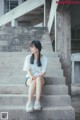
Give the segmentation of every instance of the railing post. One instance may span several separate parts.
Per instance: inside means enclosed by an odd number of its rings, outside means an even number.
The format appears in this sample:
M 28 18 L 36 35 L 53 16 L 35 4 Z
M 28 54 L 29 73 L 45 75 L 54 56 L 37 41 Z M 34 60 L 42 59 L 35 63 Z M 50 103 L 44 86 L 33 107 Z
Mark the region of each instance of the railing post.
M 44 28 L 46 25 L 46 0 L 45 0 L 44 5 Z
M 55 52 L 57 52 L 56 45 L 57 47 L 56 35 L 56 11 L 55 13 L 55 20 L 54 24 L 55 30 Z
M 51 8 L 50 11 L 48 23 L 47 27 L 48 27 L 49 34 L 50 34 L 52 27 L 55 15 L 58 5 L 56 2 L 57 1 L 55 0 L 52 0 Z M 57 0 L 58 2 L 60 0 Z
M 18 21 L 14 19 L 11 21 L 11 26 L 14 27 L 14 26 L 18 26 Z
M 74 61 L 72 61 L 72 84 L 74 84 Z

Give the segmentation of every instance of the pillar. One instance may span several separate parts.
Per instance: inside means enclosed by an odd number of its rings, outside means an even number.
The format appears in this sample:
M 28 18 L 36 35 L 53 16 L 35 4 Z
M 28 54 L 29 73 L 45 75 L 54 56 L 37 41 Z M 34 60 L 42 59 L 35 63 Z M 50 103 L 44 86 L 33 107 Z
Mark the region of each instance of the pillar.
M 44 27 L 46 27 L 46 0 L 45 0 L 44 7 Z
M 56 50 L 57 51 L 61 61 L 63 70 L 64 71 L 64 75 L 66 78 L 66 84 L 67 84 L 69 89 L 68 90 L 69 94 L 71 94 L 71 24 L 70 13 L 65 11 L 57 11 L 56 16 L 56 48 L 55 46 Z
M 4 13 L 4 0 L 0 0 L 0 15 L 1 17 Z
M 11 21 L 11 26 L 14 27 L 14 26 L 18 26 L 18 21 L 14 19 Z

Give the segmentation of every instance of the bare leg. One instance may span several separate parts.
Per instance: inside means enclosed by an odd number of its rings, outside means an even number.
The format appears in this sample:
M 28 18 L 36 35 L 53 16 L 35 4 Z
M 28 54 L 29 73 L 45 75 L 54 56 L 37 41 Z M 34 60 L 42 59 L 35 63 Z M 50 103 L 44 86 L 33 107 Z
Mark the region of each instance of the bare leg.
M 28 102 L 31 102 L 32 100 L 32 98 L 34 94 L 36 86 L 36 81 L 34 79 L 33 81 L 29 80 L 28 79 L 27 84 L 29 87 L 28 100 Z
M 40 99 L 41 94 L 43 85 L 44 85 L 44 78 L 42 77 L 37 77 L 36 80 L 36 101 L 39 101 Z

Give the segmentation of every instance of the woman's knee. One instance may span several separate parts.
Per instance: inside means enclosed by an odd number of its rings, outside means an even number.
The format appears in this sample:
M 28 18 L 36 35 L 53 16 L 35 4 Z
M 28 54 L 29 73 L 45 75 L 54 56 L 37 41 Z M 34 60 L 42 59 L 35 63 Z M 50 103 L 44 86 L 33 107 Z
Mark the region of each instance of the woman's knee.
M 37 81 L 41 80 L 43 78 L 41 77 L 37 77 L 36 80 Z
M 36 85 L 36 81 L 34 80 L 30 83 L 35 86 Z
M 34 81 L 28 81 L 27 84 L 30 88 L 30 86 L 35 86 L 36 85 L 36 81 L 32 80 Z
M 37 77 L 36 79 L 36 83 L 43 83 L 44 79 L 41 77 Z

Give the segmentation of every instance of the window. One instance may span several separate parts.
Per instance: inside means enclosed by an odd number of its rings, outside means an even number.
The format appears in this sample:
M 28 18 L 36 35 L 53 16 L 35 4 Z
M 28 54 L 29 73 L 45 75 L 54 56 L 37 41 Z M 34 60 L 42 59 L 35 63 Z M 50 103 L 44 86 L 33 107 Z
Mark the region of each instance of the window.
M 10 10 L 16 7 L 17 5 L 18 7 L 18 1 L 10 1 Z
M 28 0 L 23 0 L 23 2 L 26 1 Z
M 11 0 L 4 0 L 4 7 L 5 7 L 4 11 L 5 13 L 11 10 L 17 6 L 18 6 L 18 0 L 17 1 Z

